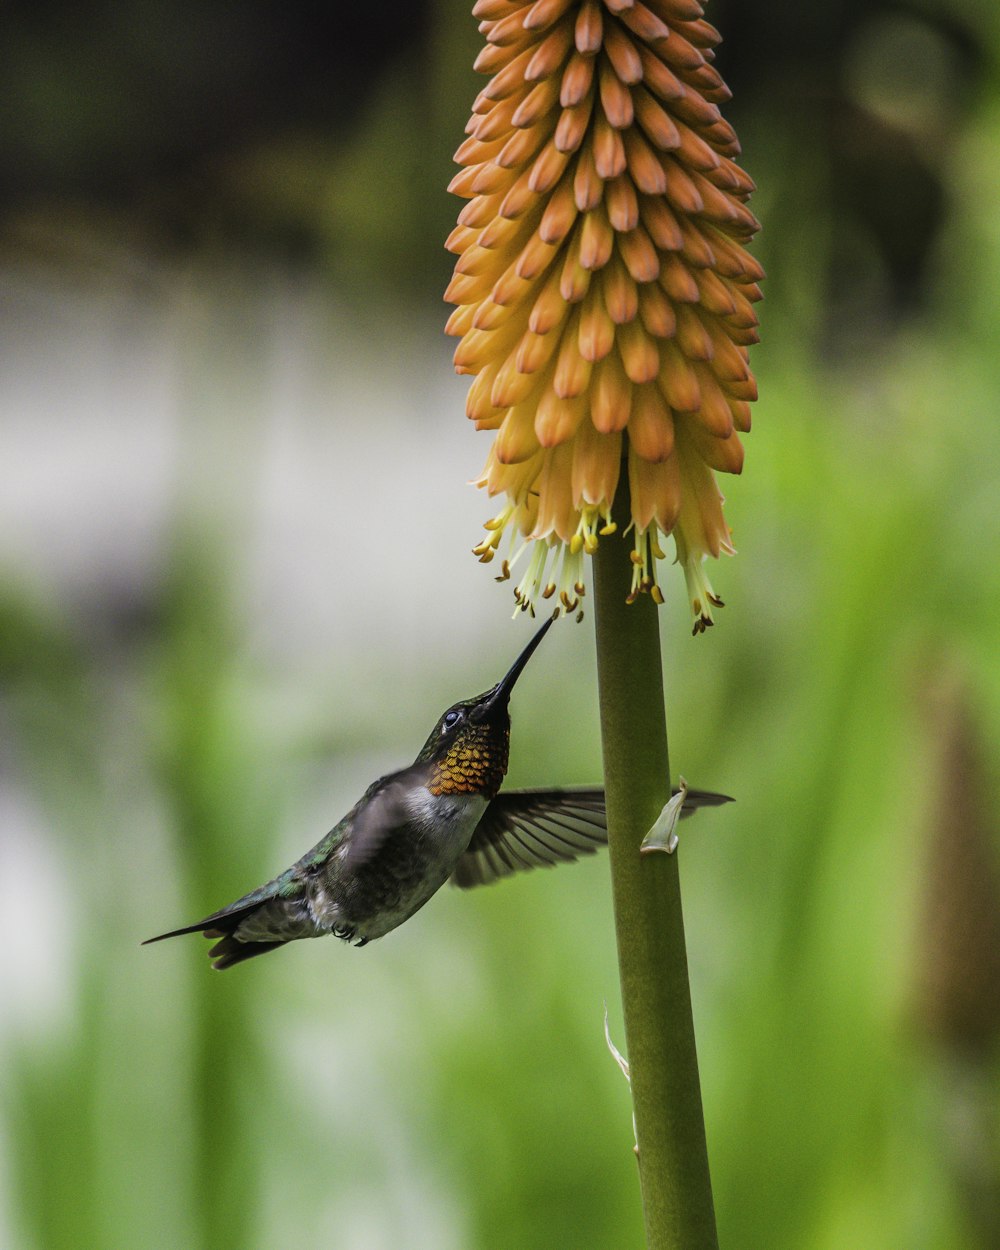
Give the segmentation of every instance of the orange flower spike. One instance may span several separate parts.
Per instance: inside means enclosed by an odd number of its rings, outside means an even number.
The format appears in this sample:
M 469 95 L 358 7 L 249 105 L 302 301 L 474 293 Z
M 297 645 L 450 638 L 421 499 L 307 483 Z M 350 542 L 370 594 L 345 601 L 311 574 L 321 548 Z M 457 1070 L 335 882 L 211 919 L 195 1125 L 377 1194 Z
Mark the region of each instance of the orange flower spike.
M 447 245 L 457 258 L 448 298 L 458 305 L 447 328 L 460 337 L 455 368 L 474 375 L 466 409 L 478 428 L 497 431 L 479 485 L 504 501 L 475 552 L 490 561 L 505 538 L 512 544 L 501 578 L 522 558 L 528 563 L 514 594 L 518 609 L 529 610 L 540 600 L 575 613 L 584 590 L 583 559 L 616 532 L 610 511 L 625 462 L 631 492 L 632 598 L 643 592 L 662 602 L 658 574 L 666 536 L 673 536 L 695 616 L 695 633 L 706 630 L 719 603 L 705 576 L 704 560 L 732 550 L 713 471 L 740 472 L 755 386 L 746 349 L 756 338 L 760 267 L 743 247 L 758 225 L 745 203 L 754 183 L 735 162 L 740 144 L 718 109 L 730 96 L 712 63 L 718 32 L 703 18 L 700 0 L 477 0 L 475 11 L 488 44 L 475 64 L 492 78 L 475 102 L 451 190 L 469 200 Z

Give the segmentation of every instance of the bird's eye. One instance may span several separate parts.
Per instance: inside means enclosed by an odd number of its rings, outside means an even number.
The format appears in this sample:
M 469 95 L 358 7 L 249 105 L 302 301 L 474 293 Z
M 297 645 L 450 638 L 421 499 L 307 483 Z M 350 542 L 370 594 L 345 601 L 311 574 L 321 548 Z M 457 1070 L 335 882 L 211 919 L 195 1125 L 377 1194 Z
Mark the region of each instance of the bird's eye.
M 446 732 L 454 728 L 462 719 L 462 712 L 458 710 L 453 709 L 446 714 L 442 723 L 442 732 Z

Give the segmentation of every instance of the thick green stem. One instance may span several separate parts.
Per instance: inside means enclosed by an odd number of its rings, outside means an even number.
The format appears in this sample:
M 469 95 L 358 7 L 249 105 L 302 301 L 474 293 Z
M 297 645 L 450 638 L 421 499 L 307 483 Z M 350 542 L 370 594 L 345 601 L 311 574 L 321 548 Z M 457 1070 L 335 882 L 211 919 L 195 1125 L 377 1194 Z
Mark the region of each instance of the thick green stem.
M 639 845 L 670 795 L 669 769 L 656 606 L 646 594 L 627 606 L 631 574 L 628 543 L 606 538 L 594 558 L 596 635 L 611 874 L 626 1039 L 638 1147 L 639 1169 L 648 1250 L 707 1250 L 718 1246 L 701 1097 L 682 913 L 677 854 L 639 854 Z

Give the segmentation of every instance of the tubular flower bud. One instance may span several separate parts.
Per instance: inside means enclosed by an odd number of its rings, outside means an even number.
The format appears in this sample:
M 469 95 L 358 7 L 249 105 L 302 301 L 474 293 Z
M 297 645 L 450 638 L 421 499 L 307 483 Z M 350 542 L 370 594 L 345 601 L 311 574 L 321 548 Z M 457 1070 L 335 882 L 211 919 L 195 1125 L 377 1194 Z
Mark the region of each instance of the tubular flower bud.
M 740 144 L 718 109 L 730 94 L 712 64 L 719 37 L 695 0 L 480 0 L 473 9 L 487 42 L 475 67 L 492 77 L 475 102 L 451 190 L 468 200 L 447 245 L 458 257 L 446 298 L 457 306 L 447 330 L 458 338 L 455 369 L 474 376 L 466 411 L 479 428 L 497 432 L 478 484 L 500 503 L 474 553 L 486 563 L 506 544 L 499 581 L 523 560 L 525 567 L 514 593 L 518 609 L 531 610 L 540 598 L 565 612 L 577 612 L 584 592 L 584 558 L 617 531 L 611 510 L 623 471 L 629 477 L 632 598 L 643 592 L 662 603 L 658 572 L 667 536 L 674 538 L 698 632 L 708 628 L 721 601 L 712 590 L 703 562 L 733 550 L 714 471 L 740 473 L 755 384 L 748 361 L 763 270 L 744 247 L 759 226 L 746 204 L 754 183 L 734 161 Z

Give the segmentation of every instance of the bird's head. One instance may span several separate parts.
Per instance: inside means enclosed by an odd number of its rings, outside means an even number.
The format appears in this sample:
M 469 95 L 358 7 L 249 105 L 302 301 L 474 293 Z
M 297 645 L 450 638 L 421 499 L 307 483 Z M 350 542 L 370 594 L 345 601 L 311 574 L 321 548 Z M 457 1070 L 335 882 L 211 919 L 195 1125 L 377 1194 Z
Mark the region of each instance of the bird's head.
M 440 717 L 417 758 L 434 766 L 428 787 L 434 794 L 482 794 L 491 799 L 498 792 L 507 770 L 509 750 L 510 722 L 508 707 L 511 691 L 533 652 L 552 623 L 550 618 L 537 632 L 499 683 L 479 696 L 453 704 Z

